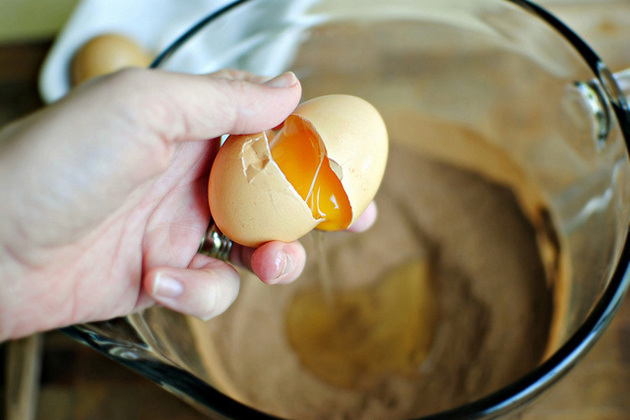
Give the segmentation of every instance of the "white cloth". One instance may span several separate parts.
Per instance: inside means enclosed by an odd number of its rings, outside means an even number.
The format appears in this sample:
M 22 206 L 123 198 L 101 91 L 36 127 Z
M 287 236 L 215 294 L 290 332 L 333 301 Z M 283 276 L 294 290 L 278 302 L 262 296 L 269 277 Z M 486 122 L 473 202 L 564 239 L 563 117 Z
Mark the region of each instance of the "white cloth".
M 101 33 L 112 32 L 128 35 L 137 42 L 152 55 L 157 55 L 187 29 L 205 16 L 230 2 L 230 0 L 83 0 L 76 8 L 67 23 L 57 37 L 42 67 L 39 80 L 40 95 L 45 102 L 50 103 L 60 98 L 70 89 L 69 68 L 72 57 L 78 48 L 91 38 Z

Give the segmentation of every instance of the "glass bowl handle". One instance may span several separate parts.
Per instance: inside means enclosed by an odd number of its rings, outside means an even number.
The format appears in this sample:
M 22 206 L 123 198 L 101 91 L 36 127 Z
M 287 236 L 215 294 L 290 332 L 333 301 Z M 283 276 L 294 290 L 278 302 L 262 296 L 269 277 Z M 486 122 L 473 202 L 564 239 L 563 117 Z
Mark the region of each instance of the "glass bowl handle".
M 616 73 L 615 72 L 613 76 L 617 83 L 617 84 L 621 90 L 621 92 L 625 99 L 628 106 L 630 106 L 630 68 L 623 70 Z M 630 112 L 630 107 L 626 109 Z

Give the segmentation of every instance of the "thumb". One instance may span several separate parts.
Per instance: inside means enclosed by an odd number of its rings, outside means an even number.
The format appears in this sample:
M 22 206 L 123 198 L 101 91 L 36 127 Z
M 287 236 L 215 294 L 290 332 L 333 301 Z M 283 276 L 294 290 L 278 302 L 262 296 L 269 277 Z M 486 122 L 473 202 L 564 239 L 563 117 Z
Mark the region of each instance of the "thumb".
M 239 291 L 240 279 L 236 270 L 227 263 L 198 254 L 187 269 L 167 267 L 153 269 L 146 274 L 143 286 L 146 293 L 158 303 L 172 310 L 206 320 L 223 313 L 235 300 Z
M 121 98 L 119 106 L 130 111 L 135 126 L 144 128 L 146 132 L 169 143 L 193 140 L 203 140 L 220 136 L 224 134 L 249 134 L 269 129 L 278 125 L 294 110 L 299 101 L 301 93 L 300 83 L 293 73 L 288 72 L 265 82 L 259 77 L 242 77 L 236 72 L 222 72 L 206 75 L 195 75 L 145 69 L 128 69 L 109 76 L 110 82 L 106 78 L 95 83 L 102 92 L 102 96 L 113 98 Z M 112 98 L 111 102 L 119 102 Z

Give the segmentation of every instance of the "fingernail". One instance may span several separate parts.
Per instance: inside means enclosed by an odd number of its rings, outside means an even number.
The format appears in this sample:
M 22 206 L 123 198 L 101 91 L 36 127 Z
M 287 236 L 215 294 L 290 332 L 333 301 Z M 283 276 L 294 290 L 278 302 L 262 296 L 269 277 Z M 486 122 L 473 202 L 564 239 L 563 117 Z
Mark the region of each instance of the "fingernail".
M 293 257 L 289 254 L 282 250 L 281 250 L 276 257 L 275 264 L 278 270 L 278 275 L 272 280 L 268 283 L 274 284 L 282 282 L 284 276 L 292 272 L 295 265 Z
M 183 286 L 181 282 L 171 277 L 167 276 L 163 274 L 158 274 L 155 281 L 153 291 L 156 296 L 167 298 L 174 298 L 180 296 L 183 292 Z
M 293 72 L 286 72 L 282 74 L 265 82 L 264 85 L 272 87 L 281 88 L 285 88 L 293 86 L 298 82 L 297 78 Z

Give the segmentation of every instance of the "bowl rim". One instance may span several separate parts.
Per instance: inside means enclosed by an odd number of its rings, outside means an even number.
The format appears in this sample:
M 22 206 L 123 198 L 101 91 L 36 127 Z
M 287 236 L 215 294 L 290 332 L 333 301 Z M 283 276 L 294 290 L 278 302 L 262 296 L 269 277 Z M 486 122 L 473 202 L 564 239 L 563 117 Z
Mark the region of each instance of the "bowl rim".
M 418 418 L 416 420 L 434 420 L 475 419 L 498 416 L 523 406 L 534 399 L 564 376 L 592 347 L 608 326 L 621 304 L 630 284 L 630 238 L 626 229 L 624 243 L 612 275 L 601 296 L 584 321 L 562 346 L 536 368 L 500 389 L 476 400 L 445 411 Z M 529 0 L 496 0 L 513 4 L 547 23 L 575 48 L 593 72 L 600 85 L 605 87 L 605 95 L 617 119 L 626 147 L 626 152 L 630 152 L 630 109 L 613 76 L 600 58 L 583 39 L 559 19 L 542 7 Z M 233 399 L 201 381 L 191 380 L 196 383 L 193 388 L 198 386 L 211 388 L 203 393 L 189 391 L 200 398 L 197 402 L 230 418 L 239 419 L 279 419 L 281 418 L 266 414 Z M 167 61 L 182 46 L 208 24 L 243 4 L 255 2 L 257 0 L 236 0 L 201 19 L 159 54 L 149 68 L 158 68 Z M 180 370 L 180 374 L 190 375 Z

